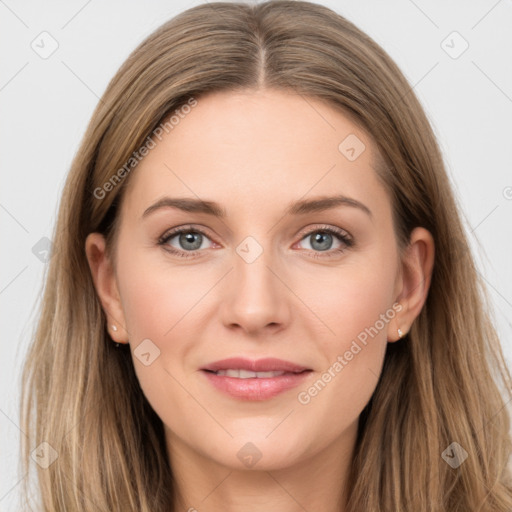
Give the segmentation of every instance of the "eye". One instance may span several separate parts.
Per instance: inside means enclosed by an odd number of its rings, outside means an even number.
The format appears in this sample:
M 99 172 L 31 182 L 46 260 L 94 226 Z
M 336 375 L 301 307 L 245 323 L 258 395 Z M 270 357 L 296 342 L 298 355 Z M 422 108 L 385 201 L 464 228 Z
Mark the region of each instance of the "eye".
M 196 227 L 188 226 L 184 226 L 179 228 L 175 228 L 167 232 L 159 238 L 158 245 L 163 246 L 165 250 L 180 257 L 191 258 L 200 256 L 200 250 L 208 248 L 207 240 L 214 244 L 204 231 Z M 327 226 L 323 226 L 305 234 L 299 242 L 309 241 L 309 248 L 305 247 L 312 252 L 311 256 L 315 258 L 324 257 L 330 257 L 338 255 L 354 245 L 353 240 L 349 234 L 343 230 Z M 333 244 L 337 247 L 332 248 Z
M 164 246 L 165 249 L 173 254 L 183 257 L 194 257 L 198 255 L 196 251 L 203 249 L 208 248 L 208 245 L 205 246 L 205 242 L 210 239 L 203 231 L 195 227 L 185 226 L 186 227 L 177 228 L 167 232 L 157 241 L 159 245 Z
M 305 248 L 315 252 L 311 255 L 316 258 L 321 257 L 329 257 L 341 254 L 348 248 L 353 247 L 353 240 L 345 231 L 338 228 L 324 226 L 324 227 L 311 231 L 304 236 L 300 241 L 308 241 L 310 247 Z M 335 247 L 333 249 L 332 247 L 334 243 Z

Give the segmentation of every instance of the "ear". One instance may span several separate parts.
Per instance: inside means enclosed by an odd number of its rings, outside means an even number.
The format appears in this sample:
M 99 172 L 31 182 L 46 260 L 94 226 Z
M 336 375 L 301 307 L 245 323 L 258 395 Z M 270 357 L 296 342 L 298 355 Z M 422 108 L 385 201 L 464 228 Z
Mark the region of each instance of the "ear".
M 107 322 L 107 328 L 110 336 L 115 342 L 122 343 L 128 343 L 128 334 L 123 310 L 117 285 L 115 273 L 112 265 L 106 253 L 106 241 L 104 236 L 99 233 L 91 233 L 86 237 L 85 249 L 95 288 L 106 316 Z
M 435 246 L 433 238 L 430 232 L 424 228 L 418 227 L 411 232 L 409 243 L 404 252 L 400 265 L 399 280 L 398 284 L 399 292 L 396 300 L 402 308 L 389 324 L 388 341 L 393 342 L 399 340 L 398 329 L 402 331 L 404 336 L 408 333 L 412 324 L 421 311 L 426 300 L 431 281 L 434 262 Z

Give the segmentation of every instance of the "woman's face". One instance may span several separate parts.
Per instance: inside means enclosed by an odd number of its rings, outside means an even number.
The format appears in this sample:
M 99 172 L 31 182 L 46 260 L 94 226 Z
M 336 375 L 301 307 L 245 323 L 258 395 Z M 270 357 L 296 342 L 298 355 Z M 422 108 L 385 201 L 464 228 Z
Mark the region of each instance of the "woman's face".
M 300 463 L 331 448 L 348 452 L 355 439 L 358 418 L 374 392 L 381 370 L 387 342 L 398 340 L 397 327 L 406 332 L 422 304 L 411 308 L 405 295 L 411 284 L 398 253 L 390 200 L 375 171 L 376 151 L 369 137 L 344 116 L 318 100 L 270 90 L 264 92 L 216 93 L 199 98 L 197 105 L 161 138 L 132 172 L 121 210 L 115 274 L 96 284 L 110 321 L 119 327 L 114 339 L 129 341 L 135 370 L 144 394 L 164 424 L 172 458 L 188 453 L 233 468 L 277 469 Z M 211 371 L 220 368 L 247 371 L 215 374 Z M 94 253 L 95 238 L 88 239 L 88 255 Z M 245 360 L 217 364 L 231 357 Z M 278 359 L 267 365 L 258 363 L 267 358 Z M 277 373 L 245 373 L 251 369 Z

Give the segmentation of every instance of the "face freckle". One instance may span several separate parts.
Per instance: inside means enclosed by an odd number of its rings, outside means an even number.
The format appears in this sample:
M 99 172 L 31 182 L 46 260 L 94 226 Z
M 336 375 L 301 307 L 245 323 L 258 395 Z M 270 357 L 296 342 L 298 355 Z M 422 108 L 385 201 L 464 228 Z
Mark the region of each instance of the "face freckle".
M 260 463 L 262 468 L 273 469 L 297 463 L 333 445 L 348 446 L 355 435 L 358 417 L 374 391 L 382 365 L 389 330 L 399 313 L 393 307 L 399 289 L 398 252 L 389 198 L 373 167 L 377 155 L 370 137 L 337 110 L 320 101 L 277 91 L 211 94 L 198 99 L 198 105 L 142 161 L 132 175 L 122 203 L 120 230 L 116 250 L 116 277 L 132 351 L 144 341 L 155 357 L 149 366 L 133 354 L 134 367 L 144 393 L 163 422 L 171 451 L 190 451 L 227 466 L 241 466 L 238 452 L 249 440 L 265 456 Z M 232 356 L 255 360 L 274 357 L 308 369 L 296 385 L 261 400 L 217 388 L 203 367 Z M 293 421 L 282 421 L 287 411 L 293 411 Z M 174 228 L 186 228 L 185 233 L 171 234 Z

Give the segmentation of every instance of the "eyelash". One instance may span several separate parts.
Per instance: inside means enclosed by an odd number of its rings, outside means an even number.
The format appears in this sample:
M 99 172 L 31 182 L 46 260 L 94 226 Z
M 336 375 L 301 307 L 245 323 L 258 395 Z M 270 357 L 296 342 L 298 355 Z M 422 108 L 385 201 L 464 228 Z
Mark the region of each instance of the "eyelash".
M 354 243 L 353 239 L 343 230 L 327 226 L 314 229 L 302 235 L 300 241 L 316 233 L 327 233 L 332 235 L 345 245 L 344 246 L 333 250 L 325 251 L 313 251 L 312 258 L 329 258 L 341 254 L 348 248 L 353 247 Z M 157 243 L 170 253 L 179 257 L 190 258 L 198 257 L 200 250 L 188 251 L 181 251 L 167 245 L 168 241 L 176 236 L 183 233 L 198 233 L 208 238 L 210 238 L 202 229 L 191 226 L 185 226 L 168 231 L 158 239 Z

